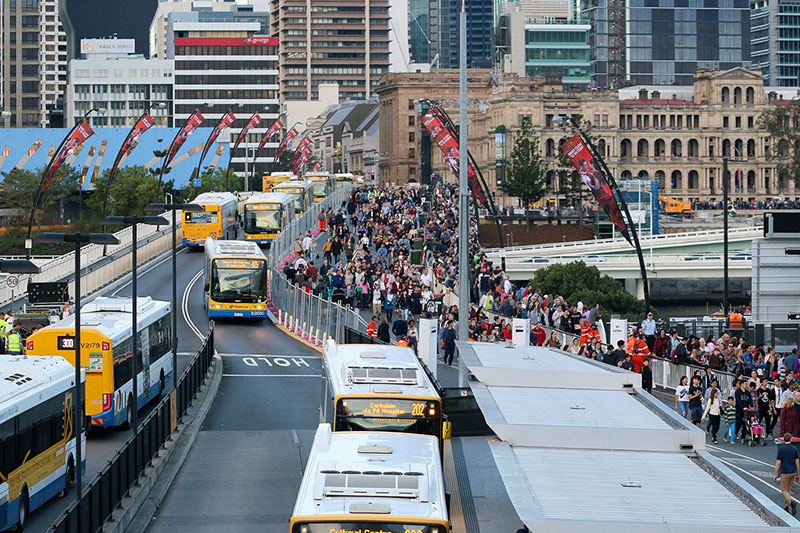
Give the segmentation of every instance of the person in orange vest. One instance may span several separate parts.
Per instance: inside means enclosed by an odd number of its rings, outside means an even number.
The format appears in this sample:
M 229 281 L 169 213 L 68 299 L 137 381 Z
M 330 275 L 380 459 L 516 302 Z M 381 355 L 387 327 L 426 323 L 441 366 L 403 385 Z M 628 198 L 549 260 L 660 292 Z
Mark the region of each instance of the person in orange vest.
M 409 347 L 409 344 L 406 338 L 404 337 L 397 341 L 397 346 L 404 347 Z
M 640 373 L 643 366 L 643 363 L 646 358 L 651 356 L 648 345 L 638 332 L 633 334 L 631 338 L 633 339 L 631 355 L 632 355 L 632 361 L 634 365 L 634 370 L 636 373 Z
M 591 329 L 592 327 L 590 322 L 584 318 L 581 318 L 580 321 L 581 336 L 580 337 L 580 345 L 583 346 L 589 343 L 591 338 Z
M 373 338 L 377 338 L 377 333 L 376 316 L 373 316 L 371 320 L 368 324 L 366 329 L 367 335 Z
M 744 326 L 743 320 L 744 320 L 743 316 L 738 308 L 734 308 L 733 312 L 729 316 L 729 329 L 734 330 L 742 330 Z

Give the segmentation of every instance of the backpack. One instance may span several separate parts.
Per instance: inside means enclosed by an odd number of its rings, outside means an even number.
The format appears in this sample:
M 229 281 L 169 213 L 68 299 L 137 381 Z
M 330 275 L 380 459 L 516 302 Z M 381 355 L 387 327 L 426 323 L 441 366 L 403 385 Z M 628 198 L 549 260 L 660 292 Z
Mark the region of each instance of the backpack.
M 678 349 L 677 347 L 672 350 L 672 351 L 670 355 L 670 361 L 675 364 L 679 364 L 678 357 Z

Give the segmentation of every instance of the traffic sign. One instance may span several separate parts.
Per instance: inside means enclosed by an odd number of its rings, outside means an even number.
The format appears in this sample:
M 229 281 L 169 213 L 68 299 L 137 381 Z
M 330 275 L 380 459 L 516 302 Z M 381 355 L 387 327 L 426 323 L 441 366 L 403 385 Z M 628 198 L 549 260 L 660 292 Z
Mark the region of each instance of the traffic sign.
M 19 282 L 19 280 L 17 276 L 9 275 L 6 279 L 6 283 L 9 288 L 13 289 L 17 287 Z
M 201 185 L 201 179 L 199 178 L 194 178 L 193 181 L 193 186 L 196 187 L 200 187 Z

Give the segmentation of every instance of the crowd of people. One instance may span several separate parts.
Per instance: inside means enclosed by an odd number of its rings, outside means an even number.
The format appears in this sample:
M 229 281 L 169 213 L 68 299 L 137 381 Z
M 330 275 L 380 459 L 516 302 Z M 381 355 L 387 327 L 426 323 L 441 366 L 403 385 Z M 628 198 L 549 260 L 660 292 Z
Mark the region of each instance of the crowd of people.
M 736 210 L 769 210 L 792 209 L 800 209 L 800 202 L 794 200 L 774 198 L 767 201 L 761 200 L 747 200 L 740 198 L 732 200 L 728 204 Z M 715 202 L 704 200 L 694 200 L 691 207 L 695 210 L 719 210 L 723 209 L 723 204 L 722 200 Z

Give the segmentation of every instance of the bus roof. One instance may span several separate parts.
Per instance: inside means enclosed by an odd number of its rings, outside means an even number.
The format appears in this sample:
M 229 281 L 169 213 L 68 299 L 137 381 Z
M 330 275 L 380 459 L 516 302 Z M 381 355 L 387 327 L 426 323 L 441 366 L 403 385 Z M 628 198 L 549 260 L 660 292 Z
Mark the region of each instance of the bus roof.
M 204 192 L 197 196 L 192 202 L 192 203 L 204 205 L 221 205 L 236 202 L 236 198 L 231 192 Z
M 444 521 L 448 520 L 445 501 L 444 484 L 437 437 L 404 433 L 364 432 L 332 432 L 329 424 L 321 424 L 317 430 L 294 508 L 293 517 L 311 520 L 335 517 L 340 520 L 361 521 L 370 510 L 386 519 L 403 517 L 411 521 L 415 519 Z M 378 475 L 382 483 L 375 484 Z
M 293 179 L 297 177 L 296 176 L 293 172 L 287 171 L 279 171 L 275 172 L 271 172 L 270 175 L 272 177 L 288 177 Z
M 207 258 L 215 258 L 219 257 L 265 259 L 263 252 L 259 246 L 254 242 L 248 241 L 214 240 L 209 237 L 206 241 L 205 248 Z
M 303 175 L 303 177 L 307 179 L 322 178 L 330 179 L 332 175 L 328 172 L 310 172 Z
M 9 418 L 34 406 L 58 392 L 62 392 L 73 384 L 74 374 L 74 367 L 65 359 L 61 357 L 46 357 L 24 356 L 0 355 L 0 423 Z M 44 395 L 49 386 L 54 394 Z
M 439 398 L 438 391 L 423 368 L 422 364 L 412 349 L 407 347 L 365 344 L 337 344 L 332 340 L 328 340 L 325 346 L 323 356 L 331 387 L 335 396 L 343 395 L 366 396 L 377 395 Z M 373 369 L 383 369 L 379 376 L 374 376 Z
M 306 189 L 313 187 L 313 182 L 310 180 L 291 180 L 275 184 L 273 187 L 273 191 L 279 191 L 286 188 L 291 188 L 300 186 Z
M 95 330 L 105 335 L 113 341 L 130 336 L 131 326 L 132 298 L 126 297 L 99 297 L 81 307 L 81 330 Z M 154 300 L 148 296 L 138 296 L 137 301 L 137 320 L 140 328 L 168 314 L 170 309 L 170 303 L 166 301 Z M 30 339 L 41 332 L 57 329 L 75 330 L 75 315 L 73 314 L 32 334 Z
M 286 193 L 280 192 L 269 192 L 265 193 L 256 193 L 249 197 L 244 203 L 244 205 L 263 203 L 278 203 L 285 204 L 292 201 L 292 197 Z

